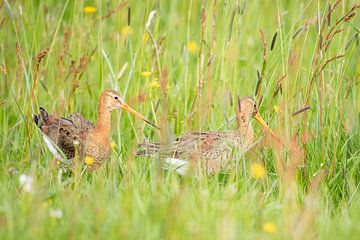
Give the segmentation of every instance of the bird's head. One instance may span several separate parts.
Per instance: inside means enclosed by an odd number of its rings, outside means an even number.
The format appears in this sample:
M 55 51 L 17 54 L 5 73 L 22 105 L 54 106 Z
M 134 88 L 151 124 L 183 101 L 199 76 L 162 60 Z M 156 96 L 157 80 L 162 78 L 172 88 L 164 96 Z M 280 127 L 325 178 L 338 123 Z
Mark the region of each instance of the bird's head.
M 155 125 L 148 120 L 142 115 L 133 109 L 126 103 L 125 102 L 118 92 L 114 90 L 107 90 L 102 93 L 101 98 L 102 106 L 108 110 L 110 112 L 116 109 L 122 109 L 132 114 L 141 119 L 147 123 L 158 129 L 160 128 Z
M 240 100 L 239 98 L 238 100 L 238 104 L 239 110 L 238 108 L 239 113 L 242 112 L 246 114 L 248 116 L 250 116 L 250 113 L 256 120 L 256 121 L 260 123 L 264 130 L 269 132 L 271 135 L 275 135 L 274 134 L 270 128 L 261 116 L 258 111 L 258 109 L 256 103 L 254 99 L 250 97 L 245 97 Z

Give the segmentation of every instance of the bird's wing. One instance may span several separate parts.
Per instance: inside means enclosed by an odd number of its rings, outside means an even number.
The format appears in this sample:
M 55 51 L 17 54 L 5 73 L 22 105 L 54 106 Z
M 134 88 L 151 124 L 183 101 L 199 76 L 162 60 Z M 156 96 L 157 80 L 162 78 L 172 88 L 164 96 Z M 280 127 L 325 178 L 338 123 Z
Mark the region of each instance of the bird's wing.
M 91 129 L 95 127 L 93 123 L 84 118 L 80 113 L 75 112 L 71 114 L 69 118 L 77 128 L 80 131 L 89 131 Z
M 176 139 L 175 140 L 171 148 L 173 154 L 177 157 L 187 157 L 193 154 L 200 154 L 205 152 L 210 151 L 220 143 L 222 139 L 222 134 L 218 132 L 192 132 Z
M 221 139 L 221 133 L 213 132 L 192 132 L 175 139 L 166 144 L 161 144 L 157 142 L 153 143 L 146 142 L 139 145 L 138 155 L 150 155 L 156 153 L 161 152 L 161 154 L 167 157 L 177 158 L 181 159 L 185 159 L 189 158 L 192 154 L 196 154 L 213 148 Z
M 53 154 L 58 158 L 63 154 L 65 155 L 67 159 L 72 159 L 75 154 L 75 148 L 74 143 L 77 142 L 80 144 L 83 142 L 85 130 L 89 130 L 91 126 L 83 117 L 77 117 L 81 114 L 73 114 L 68 118 L 59 118 L 49 114 L 41 107 L 39 115 L 33 115 L 33 119 L 43 134 L 45 142 L 48 147 Z M 57 150 L 61 149 L 62 153 Z

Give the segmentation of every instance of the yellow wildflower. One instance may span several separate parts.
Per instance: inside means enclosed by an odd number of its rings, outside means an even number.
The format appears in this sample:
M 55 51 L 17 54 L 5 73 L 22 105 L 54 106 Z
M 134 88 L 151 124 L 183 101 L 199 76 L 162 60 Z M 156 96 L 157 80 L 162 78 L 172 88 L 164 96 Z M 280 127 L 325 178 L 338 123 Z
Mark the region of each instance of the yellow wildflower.
M 187 46 L 189 54 L 190 53 L 195 53 L 197 51 L 198 47 L 197 43 L 193 41 L 189 41 Z
M 160 87 L 160 85 L 158 81 L 155 80 L 153 81 L 148 84 L 148 88 L 156 88 Z
M 280 107 L 276 105 L 273 107 L 274 112 L 277 113 L 280 111 Z
M 271 222 L 266 222 L 268 223 L 263 224 L 262 228 L 264 232 L 269 233 L 267 234 L 272 234 L 276 233 L 277 229 L 275 224 Z
M 149 41 L 150 37 L 148 33 L 146 32 L 143 37 L 143 42 L 146 43 Z
M 141 75 L 144 77 L 149 77 L 153 74 L 152 73 L 151 71 L 143 71 L 145 72 L 141 72 Z
M 266 173 L 266 171 L 263 165 L 258 163 L 253 163 L 251 166 L 251 173 L 252 177 L 254 177 L 256 179 L 260 179 L 264 177 Z
M 84 6 L 83 12 L 87 14 L 92 14 L 96 12 L 97 11 L 96 7 L 92 6 L 86 6 L 85 8 Z
M 123 27 L 121 31 L 121 34 L 126 35 L 124 36 L 131 35 L 133 32 L 133 30 L 130 26 L 126 25 L 128 26 Z
M 111 148 L 113 151 L 116 147 L 116 145 L 113 141 L 111 144 Z
M 89 156 L 86 156 L 85 159 L 85 164 L 90 166 L 94 164 L 94 158 Z

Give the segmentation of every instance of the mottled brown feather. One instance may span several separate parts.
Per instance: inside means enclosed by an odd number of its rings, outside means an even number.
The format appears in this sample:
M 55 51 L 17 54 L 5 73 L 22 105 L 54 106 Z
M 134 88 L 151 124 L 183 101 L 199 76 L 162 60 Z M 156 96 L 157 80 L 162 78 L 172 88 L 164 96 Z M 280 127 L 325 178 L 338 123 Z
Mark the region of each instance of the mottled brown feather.
M 238 127 L 236 130 L 219 132 L 192 132 L 177 138 L 165 144 L 162 144 L 158 142 L 153 143 L 147 142 L 139 145 L 139 149 L 136 155 L 150 155 L 158 153 L 163 157 L 168 157 L 175 158 L 187 161 L 198 160 L 205 164 L 206 169 L 210 172 L 217 170 L 231 161 L 234 153 L 234 149 L 242 151 L 246 151 L 250 147 L 253 142 L 253 132 L 251 122 L 251 116 L 258 112 L 257 111 L 254 100 L 248 97 L 241 99 L 241 111 L 237 115 Z
M 39 128 L 46 136 L 50 138 L 52 142 L 56 144 L 63 152 L 68 159 L 72 159 L 75 155 L 75 151 L 74 142 L 76 141 L 80 143 L 80 145 L 85 141 L 87 136 L 90 129 L 94 128 L 94 125 L 82 117 L 80 114 L 76 113 L 72 114 L 69 118 L 59 118 L 49 114 L 42 108 L 40 108 L 40 114 L 37 116 L 40 121 L 36 122 Z
M 74 158 L 75 154 L 75 142 L 79 143 L 79 157 L 82 162 L 85 156 L 90 157 L 95 161 L 93 163 L 88 165 L 88 169 L 96 169 L 107 160 L 110 154 L 110 123 L 111 111 L 114 109 L 119 109 L 124 102 L 116 91 L 112 90 L 108 90 L 103 92 L 99 99 L 98 110 L 98 119 L 96 125 L 87 120 L 80 114 L 75 112 L 70 115 L 69 118 L 57 117 L 47 113 L 44 108 L 40 108 L 40 113 L 37 115 L 33 115 L 33 120 L 42 132 L 45 135 L 62 150 L 66 157 L 70 160 Z

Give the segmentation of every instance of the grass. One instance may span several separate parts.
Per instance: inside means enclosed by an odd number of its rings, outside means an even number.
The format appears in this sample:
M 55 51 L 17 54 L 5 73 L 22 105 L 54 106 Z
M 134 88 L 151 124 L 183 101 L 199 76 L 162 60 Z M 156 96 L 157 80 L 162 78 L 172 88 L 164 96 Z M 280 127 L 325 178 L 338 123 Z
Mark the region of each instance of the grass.
M 359 26 L 358 7 L 351 11 L 356 0 L 330 1 L 225 1 L 209 1 L 202 5 L 202 1 L 148 1 L 141 4 L 135 1 L 12 1 L 0 2 L 0 140 L 0 239 L 94 238 L 169 239 L 280 239 L 356 239 L 360 232 L 360 196 L 359 191 L 360 169 L 360 116 L 359 75 L 360 71 Z M 238 165 L 232 171 L 209 176 L 189 176 L 184 178 L 158 168 L 157 158 L 135 158 L 136 145 L 146 139 L 153 140 L 183 134 L 192 130 L 233 130 L 236 104 L 230 105 L 229 94 L 235 102 L 236 96 L 254 96 L 260 103 L 259 112 L 287 146 L 282 147 L 269 137 L 264 137 L 262 144 L 238 160 Z M 102 90 L 110 88 L 119 90 L 129 104 L 168 131 L 159 132 L 124 113 L 115 113 L 112 120 L 113 129 L 112 138 L 116 146 L 108 162 L 96 172 L 60 179 L 58 169 L 31 119 L 31 114 L 41 106 L 56 114 L 65 116 L 74 111 L 80 112 L 87 118 L 95 122 L 97 100 Z M 266 175 L 258 180 L 252 177 L 250 170 L 255 161 L 266 167 Z M 18 180 L 22 174 L 33 177 L 32 190 L 29 194 Z M 85 6 L 95 6 L 96 13 L 84 13 Z M 254 122 L 257 138 L 263 138 L 260 127 Z M 295 112 L 308 106 L 312 108 L 293 116 Z M 148 20 L 151 11 L 157 11 L 152 19 Z

